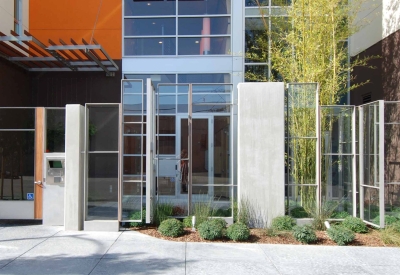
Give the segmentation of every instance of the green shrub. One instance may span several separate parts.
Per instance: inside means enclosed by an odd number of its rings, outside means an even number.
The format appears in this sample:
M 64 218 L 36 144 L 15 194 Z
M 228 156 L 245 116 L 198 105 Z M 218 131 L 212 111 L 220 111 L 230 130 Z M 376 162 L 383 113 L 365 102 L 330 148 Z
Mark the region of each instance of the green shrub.
M 387 215 L 385 215 L 385 225 L 390 225 L 394 223 L 395 223 L 400 220 L 400 219 L 395 216 Z M 372 221 L 374 223 L 378 225 L 380 224 L 380 217 L 379 215 L 375 217 Z
M 168 203 L 158 203 L 158 202 L 154 205 L 153 210 L 153 221 L 155 225 L 159 225 L 165 220 L 169 219 L 169 217 L 173 216 L 173 213 L 174 207 L 172 204 Z
M 163 235 L 169 237 L 177 237 L 183 235 L 184 231 L 184 226 L 182 222 L 176 219 L 168 219 L 163 221 L 162 221 L 159 227 L 158 226 L 158 231 Z
M 315 231 L 312 227 L 308 225 L 303 225 L 305 226 L 295 226 L 292 233 L 295 239 L 303 243 L 311 243 L 316 241 L 317 239 L 315 232 Z
M 217 239 L 223 237 L 224 230 L 224 226 L 222 226 L 222 222 L 217 219 L 212 219 L 203 222 L 198 226 L 198 230 L 199 234 L 202 239 L 211 240 Z
M 296 207 L 295 207 L 291 209 L 290 210 L 290 216 L 294 218 L 306 218 L 310 216 L 308 214 L 303 207 L 299 206 L 298 206 Z
M 139 211 L 132 213 L 129 218 L 131 220 L 140 220 L 141 218 L 141 222 L 130 222 L 130 226 L 133 227 L 140 227 L 145 225 L 146 212 L 144 209 L 143 212 Z
M 186 217 L 183 219 L 183 223 L 185 228 L 192 228 L 192 216 L 188 216 L 189 217 Z
M 341 211 L 339 212 L 334 212 L 331 216 L 330 218 L 335 219 L 343 219 L 351 215 L 347 212 L 345 211 Z
M 222 218 L 213 218 L 213 220 L 212 218 L 213 222 L 217 224 L 223 228 L 226 228 L 227 224 L 227 222 Z
M 393 227 L 393 228 L 396 232 L 400 233 L 400 221 L 397 221 L 392 224 L 387 226 Z
M 292 230 L 292 229 L 296 224 L 296 222 L 292 217 L 288 216 L 279 216 L 281 217 L 277 217 L 272 220 L 272 224 L 271 225 L 272 229 L 274 229 L 278 231 L 285 231 Z
M 245 224 L 241 223 L 234 223 L 228 227 L 227 232 L 226 234 L 229 239 L 236 241 L 243 241 L 248 239 L 250 235 L 250 231 L 248 227 Z
M 351 216 L 349 216 L 345 218 L 341 224 L 341 228 L 342 227 L 349 229 L 354 232 L 359 233 L 366 233 L 369 231 L 368 228 L 364 222 L 359 218 Z
M 216 217 L 230 217 L 231 215 L 231 208 L 227 208 L 229 209 L 218 209 L 214 211 L 213 212 L 211 216 Z
M 340 246 L 346 245 L 354 240 L 355 236 L 354 232 L 351 229 L 343 227 L 344 226 L 333 226 L 327 230 L 327 233 L 330 239 L 331 239 Z

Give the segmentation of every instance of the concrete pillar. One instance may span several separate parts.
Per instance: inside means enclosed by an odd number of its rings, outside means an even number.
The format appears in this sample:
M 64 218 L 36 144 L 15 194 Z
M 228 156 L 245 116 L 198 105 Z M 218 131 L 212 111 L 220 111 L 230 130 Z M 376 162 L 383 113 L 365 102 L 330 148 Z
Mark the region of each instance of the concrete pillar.
M 84 217 L 83 212 L 83 204 L 84 184 L 83 180 L 84 158 L 84 112 L 85 108 L 83 106 L 76 104 L 69 105 L 66 105 L 66 120 L 65 143 L 65 200 L 64 204 L 65 214 L 64 222 L 65 230 L 83 230 L 83 221 Z
M 240 83 L 238 86 L 238 161 L 238 192 L 239 206 L 249 209 L 251 218 L 250 225 L 257 228 L 269 226 L 273 218 L 285 214 L 284 203 L 285 168 L 284 163 L 285 145 L 284 126 L 285 122 L 284 117 L 284 83 Z

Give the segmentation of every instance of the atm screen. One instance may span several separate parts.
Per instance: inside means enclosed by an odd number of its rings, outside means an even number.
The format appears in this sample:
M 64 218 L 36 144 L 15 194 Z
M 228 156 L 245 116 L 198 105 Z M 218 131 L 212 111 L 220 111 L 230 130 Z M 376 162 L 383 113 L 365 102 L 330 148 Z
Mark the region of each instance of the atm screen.
M 49 164 L 50 168 L 63 168 L 62 166 L 62 162 L 57 160 L 58 161 L 49 161 Z

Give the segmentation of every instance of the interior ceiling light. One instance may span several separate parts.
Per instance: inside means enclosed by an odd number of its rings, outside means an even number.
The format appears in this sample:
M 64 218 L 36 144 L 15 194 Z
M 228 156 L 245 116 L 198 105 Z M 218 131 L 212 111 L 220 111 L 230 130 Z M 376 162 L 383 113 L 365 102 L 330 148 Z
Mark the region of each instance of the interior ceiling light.
M 152 5 L 150 4 L 152 3 L 147 3 L 148 6 Z
M 195 43 L 199 43 L 200 42 L 196 40 Z
M 162 44 L 164 42 L 160 41 L 159 40 L 159 44 Z
M 152 22 L 153 25 L 157 24 L 155 23 L 157 22 Z

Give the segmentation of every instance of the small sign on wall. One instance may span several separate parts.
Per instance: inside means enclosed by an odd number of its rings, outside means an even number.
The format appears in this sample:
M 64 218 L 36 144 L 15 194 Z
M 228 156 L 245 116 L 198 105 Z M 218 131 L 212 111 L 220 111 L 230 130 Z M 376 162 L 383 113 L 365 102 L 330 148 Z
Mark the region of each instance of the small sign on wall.
M 34 200 L 34 193 L 27 193 L 27 197 L 26 195 L 27 199 L 28 200 Z

